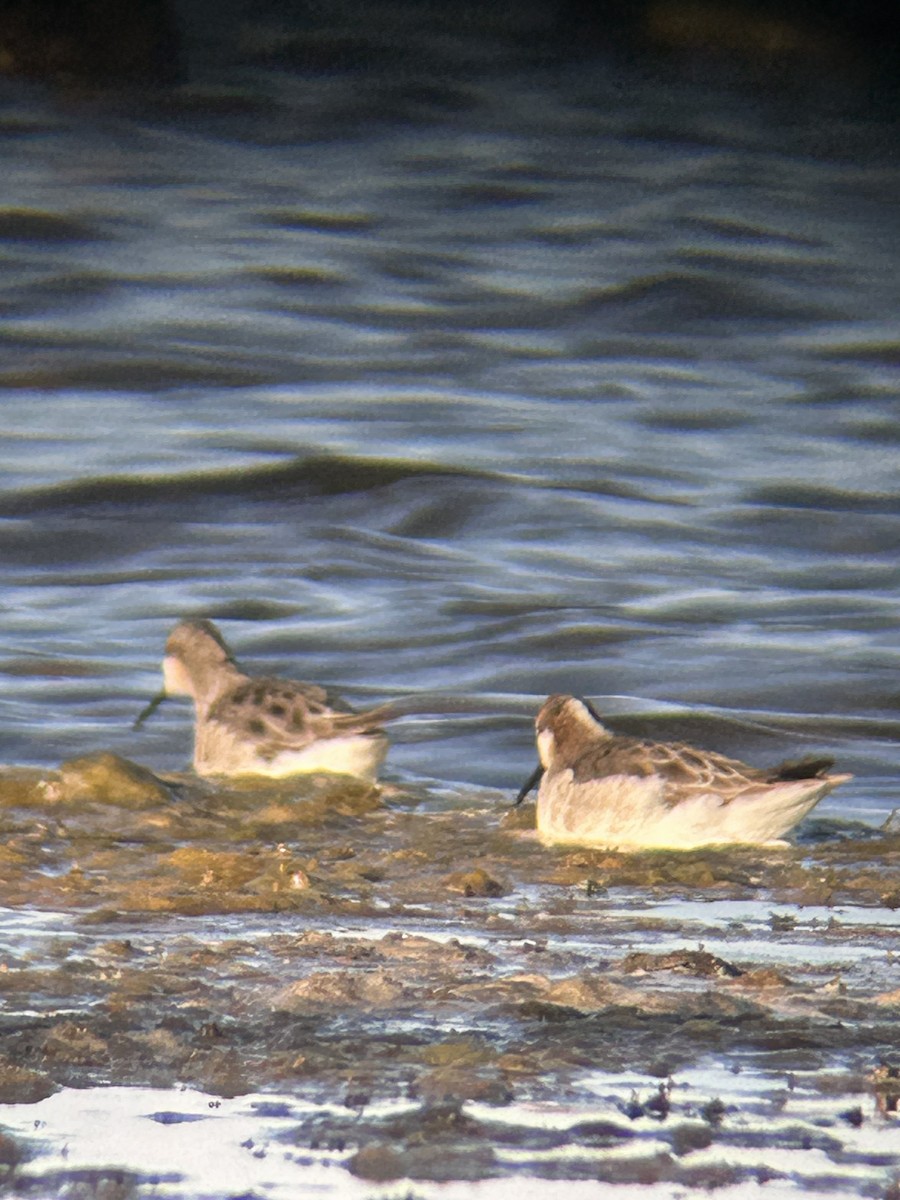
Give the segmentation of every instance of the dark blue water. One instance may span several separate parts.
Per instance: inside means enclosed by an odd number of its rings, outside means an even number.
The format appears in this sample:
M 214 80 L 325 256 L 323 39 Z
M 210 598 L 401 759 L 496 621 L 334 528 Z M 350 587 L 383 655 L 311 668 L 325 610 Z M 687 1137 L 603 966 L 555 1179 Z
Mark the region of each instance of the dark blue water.
M 140 734 L 129 725 L 156 685 L 166 630 L 182 615 L 214 617 L 247 666 L 341 686 L 352 701 L 440 691 L 484 712 L 400 723 L 388 773 L 515 789 L 534 761 L 529 717 L 551 690 L 589 694 L 617 728 L 690 739 L 755 761 L 826 748 L 857 777 L 823 807 L 878 822 L 898 803 L 898 445 L 899 173 L 891 127 L 853 95 L 788 94 L 645 72 L 595 59 L 537 70 L 459 38 L 469 68 L 454 75 L 440 57 L 437 33 L 420 71 L 311 74 L 247 67 L 236 84 L 197 78 L 164 99 L 67 98 L 8 82 L 0 94 L 2 314 L 0 349 L 0 681 L 2 761 L 56 765 L 65 756 L 109 747 L 157 768 L 183 766 L 189 755 L 189 712 L 172 703 Z

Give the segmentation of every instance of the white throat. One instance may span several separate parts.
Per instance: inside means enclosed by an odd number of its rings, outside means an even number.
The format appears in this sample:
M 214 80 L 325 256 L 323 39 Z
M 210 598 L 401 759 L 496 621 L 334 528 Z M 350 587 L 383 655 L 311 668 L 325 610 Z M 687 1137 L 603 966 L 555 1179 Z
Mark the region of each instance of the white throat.
M 555 756 L 556 748 L 556 740 L 551 729 L 547 728 L 540 731 L 537 735 L 536 741 L 539 757 L 541 764 L 545 769 L 549 768 Z
M 169 695 L 183 695 L 194 697 L 194 689 L 190 674 L 182 660 L 174 655 L 166 655 L 163 660 L 162 669 L 165 693 Z

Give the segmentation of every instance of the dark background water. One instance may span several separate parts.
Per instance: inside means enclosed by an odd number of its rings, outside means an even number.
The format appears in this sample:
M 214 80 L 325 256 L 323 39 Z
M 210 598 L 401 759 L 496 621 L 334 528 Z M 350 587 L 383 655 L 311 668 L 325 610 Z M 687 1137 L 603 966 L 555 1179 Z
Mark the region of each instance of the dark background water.
M 459 11 L 385 5 L 355 44 L 331 12 L 319 9 L 317 56 L 299 50 L 285 8 L 180 8 L 187 68 L 183 84 L 154 93 L 74 91 L 8 80 L 0 92 L 0 305 L 0 545 L 2 761 L 53 764 L 70 755 L 108 747 L 162 769 L 188 760 L 189 712 L 172 703 L 139 735 L 129 723 L 154 689 L 166 630 L 184 614 L 214 617 L 248 666 L 338 685 L 355 701 L 441 691 L 482 711 L 402 722 L 387 767 L 393 774 L 514 790 L 534 759 L 529 717 L 550 690 L 592 695 L 618 728 L 690 739 L 756 760 L 829 747 L 857 779 L 826 802 L 827 811 L 879 821 L 897 804 L 898 522 L 898 170 L 894 110 L 868 75 L 821 66 L 761 71 L 758 63 L 636 58 L 600 50 L 535 52 L 552 33 L 545 10 L 459 22 Z

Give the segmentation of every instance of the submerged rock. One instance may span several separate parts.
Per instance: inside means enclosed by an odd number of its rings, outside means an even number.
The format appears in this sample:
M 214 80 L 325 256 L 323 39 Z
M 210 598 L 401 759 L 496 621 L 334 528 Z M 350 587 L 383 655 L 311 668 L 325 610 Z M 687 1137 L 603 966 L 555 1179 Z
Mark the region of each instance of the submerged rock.
M 346 1165 L 352 1174 L 375 1181 L 406 1177 L 412 1179 L 440 1181 L 485 1179 L 496 1173 L 496 1156 L 487 1138 L 504 1127 L 490 1127 L 467 1115 L 462 1109 L 461 1102 L 452 1100 L 444 1103 L 427 1103 L 420 1107 L 379 1120 L 365 1122 L 349 1133 L 362 1144 Z M 514 1129 L 512 1133 L 513 1140 L 526 1140 L 528 1135 Z
M 314 827 L 326 823 L 344 824 L 348 818 L 359 818 L 376 811 L 383 806 L 382 794 L 378 786 L 343 775 L 314 774 L 275 781 L 250 776 L 228 782 L 228 789 L 222 793 L 231 801 L 238 801 L 242 797 L 248 807 L 243 819 L 247 831 L 266 838 L 287 836 L 301 827 Z
M 25 1157 L 23 1148 L 8 1135 L 0 1132 L 0 1184 L 5 1180 Z
M 386 1182 L 404 1177 L 407 1173 L 403 1155 L 388 1145 L 381 1143 L 375 1143 L 363 1147 L 352 1157 L 347 1165 L 352 1174 L 373 1182 Z
M 482 1066 L 494 1060 L 496 1053 L 481 1037 L 466 1037 L 452 1038 L 429 1045 L 422 1050 L 421 1056 L 423 1061 L 436 1068 L 452 1067 L 469 1067 Z
M 445 942 L 415 934 L 394 931 L 386 934 L 370 948 L 379 956 L 389 960 L 406 959 L 413 960 L 425 967 L 441 967 L 470 960 L 474 960 L 485 963 L 490 961 L 490 957 L 478 949 L 466 946 L 457 939 L 450 939 Z
M 172 852 L 164 861 L 164 865 L 172 869 L 183 883 L 194 889 L 214 889 L 232 891 L 243 887 L 258 877 L 263 869 L 263 864 L 257 855 L 232 851 L 215 851 L 193 846 L 186 846 Z

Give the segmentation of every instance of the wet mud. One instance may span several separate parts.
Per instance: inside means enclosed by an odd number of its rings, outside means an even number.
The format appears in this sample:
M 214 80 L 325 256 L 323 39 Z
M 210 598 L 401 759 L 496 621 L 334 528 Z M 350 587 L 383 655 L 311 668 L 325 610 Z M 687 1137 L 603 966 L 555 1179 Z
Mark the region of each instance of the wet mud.
M 544 847 L 535 838 L 533 808 L 512 809 L 505 793 L 363 785 L 327 776 L 224 789 L 186 776 L 161 777 L 106 753 L 65 763 L 55 772 L 7 769 L 0 774 L 0 1105 L 33 1105 L 61 1089 L 103 1086 L 188 1087 L 225 1099 L 266 1092 L 295 1099 L 275 1140 L 298 1163 L 326 1157 L 359 1181 L 468 1181 L 520 1175 L 704 1188 L 780 1179 L 814 1190 L 882 1196 L 900 1174 L 900 885 L 900 834 L 821 820 L 808 823 L 795 846 L 782 850 L 721 849 L 635 855 Z M 44 1187 L 20 1138 L 0 1133 L 0 1190 L 25 1195 Z M 122 1195 L 143 1194 L 138 1177 L 122 1183 Z

